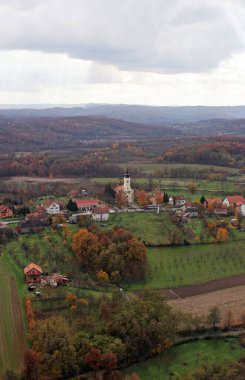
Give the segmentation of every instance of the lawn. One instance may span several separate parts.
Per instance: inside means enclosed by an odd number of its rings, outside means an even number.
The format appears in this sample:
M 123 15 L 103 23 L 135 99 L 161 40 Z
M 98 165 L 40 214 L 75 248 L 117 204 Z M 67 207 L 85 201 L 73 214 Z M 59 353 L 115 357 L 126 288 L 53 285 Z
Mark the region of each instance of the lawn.
M 5 263 L 5 257 L 1 254 L 0 261 L 0 319 L 0 375 L 9 370 L 20 371 L 23 364 L 23 357 L 25 344 L 24 331 L 24 327 L 22 319 L 22 312 L 19 301 L 15 277 L 8 271 L 9 265 Z
M 222 364 L 229 362 L 237 361 L 241 358 L 245 356 L 245 349 L 240 346 L 238 339 L 234 338 L 229 338 L 225 340 L 204 340 L 187 343 L 171 348 L 164 353 L 153 358 L 129 367 L 123 372 L 127 374 L 134 372 L 138 374 L 141 380 L 147 380 L 151 379 L 158 380 L 179 379 L 179 377 L 187 374 L 203 364 Z M 175 374 L 170 377 L 170 373 Z
M 245 241 L 231 242 L 220 244 L 208 244 L 202 245 L 174 247 L 158 248 L 147 248 L 150 271 L 148 279 L 143 282 L 125 284 L 125 288 L 129 290 L 154 289 L 169 288 L 205 282 L 212 280 L 245 273 Z
M 169 243 L 169 237 L 171 229 L 173 225 L 167 212 L 163 212 L 159 214 L 155 212 L 132 212 L 130 213 L 112 214 L 108 223 L 107 222 L 107 226 L 111 228 L 115 225 L 122 226 L 130 231 L 139 238 L 145 241 L 156 243 Z

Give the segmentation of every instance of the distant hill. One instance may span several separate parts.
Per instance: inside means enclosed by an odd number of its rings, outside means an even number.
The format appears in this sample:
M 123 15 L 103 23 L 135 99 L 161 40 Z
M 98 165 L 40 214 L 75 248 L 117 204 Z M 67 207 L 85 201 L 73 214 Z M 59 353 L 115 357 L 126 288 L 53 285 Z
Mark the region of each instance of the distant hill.
M 89 143 L 96 142 L 122 140 L 134 140 L 174 136 L 182 134 L 181 130 L 176 131 L 176 128 L 172 126 L 152 126 L 102 117 L 64 117 L 50 118 L 46 117 L 18 118 L 13 118 L 0 117 L 0 152 L 4 153 L 11 152 L 23 152 L 49 150 L 57 150 L 79 148 Z
M 65 106 L 61 107 L 43 106 L 41 108 L 33 106 L 30 108 L 20 109 L 20 106 L 16 109 L 11 108 L 7 109 L 0 109 L 0 116 L 4 116 L 10 118 L 17 118 L 21 117 L 25 118 L 42 117 L 66 117 L 89 116 L 101 116 L 133 122 L 154 125 L 158 125 L 178 123 L 190 123 L 203 120 L 218 119 L 238 119 L 245 118 L 245 106 L 225 106 L 221 107 L 199 106 L 167 107 L 165 106 L 161 107 L 130 105 L 108 105 L 89 104 L 85 105 L 72 107 Z

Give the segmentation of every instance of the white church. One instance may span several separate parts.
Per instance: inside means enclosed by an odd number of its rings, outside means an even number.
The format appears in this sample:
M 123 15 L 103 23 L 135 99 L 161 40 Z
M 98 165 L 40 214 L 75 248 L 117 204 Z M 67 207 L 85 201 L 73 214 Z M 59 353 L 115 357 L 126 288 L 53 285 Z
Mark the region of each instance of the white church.
M 131 187 L 131 180 L 130 175 L 127 168 L 126 174 L 125 172 L 124 177 L 124 183 L 123 185 L 117 186 L 116 191 L 120 190 L 122 189 L 127 196 L 128 200 L 128 203 L 131 204 L 134 202 L 134 191 Z

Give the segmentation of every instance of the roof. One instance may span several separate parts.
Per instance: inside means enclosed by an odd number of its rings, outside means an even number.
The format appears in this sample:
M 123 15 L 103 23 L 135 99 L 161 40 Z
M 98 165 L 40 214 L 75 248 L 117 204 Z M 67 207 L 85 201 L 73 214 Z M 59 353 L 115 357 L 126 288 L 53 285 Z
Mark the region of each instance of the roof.
M 37 219 L 43 219 L 47 218 L 47 214 L 46 213 L 34 212 L 32 213 L 26 214 L 26 219 L 30 220 Z
M 109 213 L 109 208 L 106 206 L 102 206 L 104 207 L 99 207 L 94 210 L 93 213 L 96 214 L 105 214 Z
M 0 205 L 0 211 L 4 211 L 9 210 L 11 211 L 8 207 L 4 205 Z
M 59 203 L 54 200 L 46 200 L 42 202 L 41 206 L 45 207 L 49 207 L 53 204 L 58 204 L 59 206 Z
M 177 200 L 185 200 L 185 197 L 182 195 L 178 195 L 174 197 L 176 201 Z
M 24 274 L 27 274 L 30 270 L 35 269 L 42 274 L 42 268 L 37 265 L 33 263 L 30 264 L 24 268 Z
M 239 205 L 245 204 L 245 198 L 243 196 L 237 195 L 235 196 L 228 196 L 224 199 L 227 199 L 230 204 L 234 204 Z
M 94 199 L 75 199 L 75 201 L 77 205 L 79 208 L 82 207 L 97 206 L 99 202 L 98 200 Z

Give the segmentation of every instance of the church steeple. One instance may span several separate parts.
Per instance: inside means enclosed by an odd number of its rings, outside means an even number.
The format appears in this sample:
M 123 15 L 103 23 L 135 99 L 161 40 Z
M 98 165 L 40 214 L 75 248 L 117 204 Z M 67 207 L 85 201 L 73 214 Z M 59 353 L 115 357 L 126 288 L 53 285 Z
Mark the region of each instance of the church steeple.
M 130 173 L 129 175 L 128 167 L 125 174 L 124 173 L 124 178 L 130 178 Z

